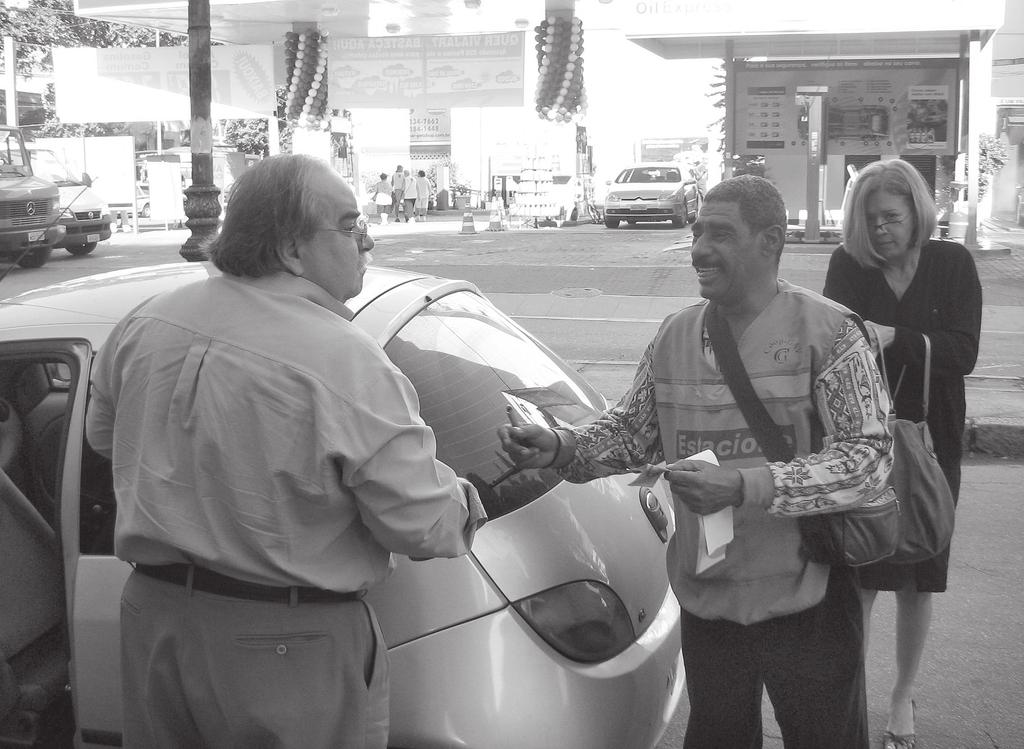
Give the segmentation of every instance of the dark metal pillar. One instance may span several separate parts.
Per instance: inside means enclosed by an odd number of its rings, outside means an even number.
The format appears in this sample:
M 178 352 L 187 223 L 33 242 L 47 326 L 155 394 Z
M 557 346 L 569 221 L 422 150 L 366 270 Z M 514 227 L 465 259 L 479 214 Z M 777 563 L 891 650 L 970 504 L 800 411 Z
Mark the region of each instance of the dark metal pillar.
M 220 191 L 213 181 L 211 98 L 212 81 L 211 74 L 210 16 L 209 0 L 188 0 L 189 71 L 191 114 L 191 141 L 192 183 L 185 191 L 186 198 L 185 213 L 188 218 L 186 225 L 192 232 L 179 252 L 186 260 L 195 261 L 209 259 L 204 246 L 215 236 L 219 224 L 220 206 L 218 198 Z

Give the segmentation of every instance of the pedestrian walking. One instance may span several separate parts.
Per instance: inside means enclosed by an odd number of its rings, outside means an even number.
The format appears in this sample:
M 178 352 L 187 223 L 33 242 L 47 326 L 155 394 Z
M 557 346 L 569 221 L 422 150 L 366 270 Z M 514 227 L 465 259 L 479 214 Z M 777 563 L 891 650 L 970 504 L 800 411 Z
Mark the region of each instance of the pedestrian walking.
M 382 172 L 379 180 L 374 187 L 372 200 L 376 207 L 380 217 L 380 221 L 381 225 L 385 225 L 392 205 L 392 199 L 390 183 L 387 174 Z
M 418 194 L 418 186 L 415 178 L 411 176 L 407 169 L 404 174 L 405 180 L 405 185 L 403 197 L 405 220 L 406 222 L 415 221 L 415 207 Z
M 395 172 L 391 177 L 391 192 L 393 217 L 396 222 L 399 220 L 401 211 L 403 211 L 404 203 L 404 197 L 406 182 L 408 171 L 403 170 L 402 165 L 398 165 Z
M 415 215 L 420 220 L 426 220 L 429 199 L 431 192 L 431 186 L 424 170 L 419 170 L 416 179 L 416 187 L 417 193 L 415 205 Z

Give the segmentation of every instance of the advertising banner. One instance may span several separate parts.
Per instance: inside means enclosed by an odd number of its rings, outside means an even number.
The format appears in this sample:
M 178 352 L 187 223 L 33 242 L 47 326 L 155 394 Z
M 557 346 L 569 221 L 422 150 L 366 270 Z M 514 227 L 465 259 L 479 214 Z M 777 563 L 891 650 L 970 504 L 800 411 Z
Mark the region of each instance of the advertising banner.
M 887 153 L 955 154 L 957 126 L 957 61 L 952 59 L 894 59 L 890 60 L 822 60 L 737 63 L 736 87 L 735 148 L 738 153 L 807 153 L 809 100 L 796 90 L 802 86 L 824 86 L 826 154 L 871 155 Z
M 147 48 L 53 48 L 57 116 L 64 122 L 87 122 L 188 120 L 190 116 L 188 47 L 151 47 Z M 277 108 L 273 74 L 273 47 L 268 45 L 211 46 L 212 111 L 213 119 L 265 117 Z
M 525 36 L 523 32 L 496 34 L 451 36 L 374 37 L 368 38 L 330 37 L 328 41 L 329 103 L 332 108 L 380 108 L 521 106 L 525 100 L 523 83 Z

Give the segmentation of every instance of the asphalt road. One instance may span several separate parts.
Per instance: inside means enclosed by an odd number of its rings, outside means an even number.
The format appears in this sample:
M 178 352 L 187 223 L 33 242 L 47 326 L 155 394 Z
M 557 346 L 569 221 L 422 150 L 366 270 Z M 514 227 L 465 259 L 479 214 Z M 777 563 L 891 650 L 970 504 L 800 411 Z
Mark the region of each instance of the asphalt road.
M 668 308 L 698 294 L 689 261 L 689 230 L 650 225 L 612 231 L 593 225 L 511 232 L 485 232 L 477 220 L 477 234 L 461 234 L 458 223 L 390 226 L 376 232 L 375 264 L 470 279 L 507 312 L 566 359 L 574 362 L 610 400 L 616 398 L 630 378 L 633 364 Z M 930 749 L 1024 749 L 1024 544 L 1024 519 L 1018 494 L 1024 475 L 1021 463 L 973 457 L 966 462 L 951 565 L 949 592 L 936 597 L 935 620 L 919 683 L 917 700 L 920 746 Z M 1024 378 L 1024 251 L 1007 255 L 977 258 L 986 301 L 981 359 L 976 374 L 984 378 Z M 35 270 L 14 269 L 0 284 L 0 297 L 95 273 L 179 261 L 178 249 L 188 231 L 117 234 L 88 257 L 75 258 L 57 249 L 48 265 Z M 894 608 L 892 595 L 879 595 L 868 655 L 868 693 L 872 736 L 877 738 L 884 727 L 888 688 L 894 677 Z M 808 247 L 786 249 L 780 275 L 812 289 L 821 289 L 830 248 Z M 686 698 L 658 749 L 681 748 L 687 712 Z M 766 747 L 782 747 L 769 705 L 765 704 Z
M 478 224 L 477 234 L 461 235 L 459 223 L 450 220 L 376 227 L 375 264 L 470 280 L 557 352 L 571 362 L 622 362 L 623 368 L 635 360 L 665 314 L 679 305 L 679 300 L 699 295 L 689 255 L 690 228 L 673 229 L 667 224 L 644 224 L 612 230 L 596 225 L 518 231 L 490 232 Z M 974 375 L 979 378 L 1024 378 L 1024 249 L 1011 254 L 977 258 L 985 296 L 981 353 Z M 0 298 L 76 277 L 136 266 L 181 261 L 177 250 L 188 235 L 187 230 L 117 233 L 88 256 L 74 257 L 61 249 L 54 250 L 50 263 L 39 269 L 14 268 L 0 284 Z M 812 245 L 786 248 L 779 272 L 785 279 L 818 291 L 822 288 L 831 246 Z M 552 298 L 563 302 L 558 315 L 520 314 L 523 303 Z M 638 299 L 654 300 L 648 307 L 637 303 Z

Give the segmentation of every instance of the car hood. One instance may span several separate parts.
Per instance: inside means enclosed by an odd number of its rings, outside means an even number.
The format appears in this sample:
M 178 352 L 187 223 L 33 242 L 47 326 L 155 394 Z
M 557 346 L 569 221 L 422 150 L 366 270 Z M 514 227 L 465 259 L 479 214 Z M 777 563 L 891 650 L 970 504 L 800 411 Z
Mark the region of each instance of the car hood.
M 59 186 L 61 205 L 62 209 L 68 209 L 73 212 L 96 211 L 106 208 L 107 205 L 99 195 L 89 187 L 79 183 L 66 183 Z
M 615 196 L 622 200 L 651 199 L 657 198 L 664 194 L 675 191 L 681 188 L 683 184 L 677 183 L 663 183 L 663 184 L 648 186 L 614 186 L 608 189 L 607 197 Z
M 665 558 L 666 546 L 659 538 L 642 509 L 638 487 L 628 486 L 629 477 L 612 476 L 584 484 L 561 483 L 540 499 L 514 512 L 487 523 L 477 534 L 473 547 L 474 554 L 501 592 L 512 602 L 571 581 L 592 580 L 606 583 L 617 593 L 630 612 L 637 632 L 642 631 L 660 608 L 668 587 Z M 670 521 L 669 531 L 674 530 L 670 498 L 662 495 L 656 486 L 655 490 Z M 641 611 L 651 615 L 645 618 Z

